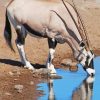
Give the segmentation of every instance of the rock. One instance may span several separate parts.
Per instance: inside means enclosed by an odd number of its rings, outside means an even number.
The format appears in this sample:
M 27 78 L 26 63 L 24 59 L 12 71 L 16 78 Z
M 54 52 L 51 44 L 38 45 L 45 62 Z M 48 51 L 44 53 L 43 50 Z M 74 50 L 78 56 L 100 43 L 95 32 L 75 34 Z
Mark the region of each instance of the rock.
M 41 68 L 41 74 L 48 74 L 52 71 L 51 70 L 43 68 L 42 70 Z
M 12 76 L 16 75 L 20 75 L 21 74 L 20 71 L 16 70 L 13 71 L 8 72 L 8 74 Z
M 13 70 L 12 72 L 16 75 L 20 75 L 21 74 L 19 70 Z
M 65 66 L 69 66 L 67 67 L 71 66 L 72 62 L 72 60 L 70 59 L 63 59 L 61 63 L 61 65 Z
M 14 87 L 15 91 L 16 89 L 18 93 L 22 93 L 22 91 L 24 87 L 23 85 L 17 84 L 19 85 L 15 85 Z
M 19 75 L 21 74 L 20 71 L 17 71 L 16 74 Z
M 69 70 L 74 72 L 77 71 L 78 71 L 78 67 L 76 62 L 73 62 L 70 67 Z
M 7 92 L 4 94 L 8 96 L 13 95 L 11 93 Z
M 50 73 L 50 70 L 49 69 L 41 68 L 42 69 L 37 69 L 33 70 L 33 73 L 46 74 Z
M 47 78 L 48 76 L 49 73 L 50 75 L 50 70 L 45 68 L 40 68 L 42 69 L 35 69 L 33 72 L 33 77 L 43 78 Z
M 30 85 L 34 85 L 34 82 L 32 81 L 30 81 Z
M 72 62 L 72 60 L 71 59 L 67 59 L 66 64 L 67 66 L 71 66 Z
M 14 73 L 10 71 L 10 72 L 7 73 L 12 76 L 14 75 Z
M 53 75 L 52 73 L 49 77 L 51 79 L 62 79 L 62 76 L 60 76 L 56 74 Z
M 71 66 L 77 66 L 77 62 L 72 62 Z
M 18 79 L 14 79 L 14 81 L 18 81 Z

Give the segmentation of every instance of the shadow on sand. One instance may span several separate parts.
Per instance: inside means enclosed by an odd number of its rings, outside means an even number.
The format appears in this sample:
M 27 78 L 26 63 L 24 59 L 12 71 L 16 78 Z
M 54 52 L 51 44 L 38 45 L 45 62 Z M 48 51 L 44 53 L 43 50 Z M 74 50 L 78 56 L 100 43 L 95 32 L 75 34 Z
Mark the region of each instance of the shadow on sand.
M 23 67 L 24 65 L 19 61 L 17 61 L 9 59 L 0 59 L 0 63 L 1 63 L 14 66 Z M 38 69 L 42 68 L 46 68 L 45 65 L 39 64 L 35 63 L 37 64 L 31 64 L 35 67 L 34 68 Z

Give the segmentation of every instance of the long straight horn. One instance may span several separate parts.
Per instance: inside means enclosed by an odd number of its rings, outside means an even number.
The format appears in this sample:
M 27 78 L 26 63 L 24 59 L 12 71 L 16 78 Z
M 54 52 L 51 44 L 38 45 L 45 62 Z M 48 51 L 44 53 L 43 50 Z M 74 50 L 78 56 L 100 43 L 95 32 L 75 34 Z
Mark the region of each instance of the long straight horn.
M 65 0 L 62 0 L 62 1 L 64 5 L 71 17 L 76 27 L 82 38 L 83 40 L 84 38 L 84 37 L 79 28 L 79 27 L 76 22 L 70 11 L 66 5 L 64 1 Z M 74 8 L 76 7 L 74 7 L 69 3 L 74 9 L 77 14 L 78 15 L 79 15 L 77 10 Z M 87 43 L 86 47 L 87 45 L 86 49 L 89 49 L 89 45 L 88 44 L 90 43 Z
M 64 25 L 67 31 L 69 30 L 69 29 L 65 21 L 56 11 L 52 10 L 49 10 L 53 12 L 60 18 Z M 74 47 L 77 49 L 78 49 L 76 46 Z M 73 40 L 72 43 L 74 44 Z
M 68 8 L 65 3 L 64 0 L 62 0 L 62 1 L 64 5 L 71 17 L 74 22 L 75 26 L 76 26 L 80 34 L 80 32 L 79 28 L 73 16 Z
M 90 50 L 91 48 L 91 46 L 90 41 L 88 37 L 88 34 L 86 28 L 84 24 L 84 21 L 83 21 L 81 16 L 80 15 L 79 11 L 78 11 L 74 2 L 74 0 L 72 0 L 73 6 L 73 7 L 75 10 L 78 16 L 83 29 L 85 36 L 85 37 L 87 41 L 86 42 Z
M 68 27 L 65 21 L 56 11 L 52 10 L 49 10 L 55 13 L 62 21 L 65 26 L 65 27 L 67 31 Z

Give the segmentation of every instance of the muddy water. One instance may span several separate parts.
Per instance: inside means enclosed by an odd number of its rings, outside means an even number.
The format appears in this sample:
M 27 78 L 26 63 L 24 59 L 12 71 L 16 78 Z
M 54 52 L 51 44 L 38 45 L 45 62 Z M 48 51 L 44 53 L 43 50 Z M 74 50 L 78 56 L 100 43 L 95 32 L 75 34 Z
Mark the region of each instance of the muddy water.
M 100 74 L 100 57 L 96 57 L 94 61 L 94 62 L 96 73 L 95 77 L 88 77 L 86 73 L 81 66 L 79 66 L 79 70 L 76 72 L 65 71 L 60 69 L 57 69 L 57 73 L 62 76 L 62 79 L 51 79 L 46 83 L 41 83 L 37 85 L 41 87 L 37 89 L 40 90 L 42 90 L 44 94 L 44 95 L 38 98 L 38 100 L 98 100 L 98 99 L 100 96 L 100 76 L 99 78 Z

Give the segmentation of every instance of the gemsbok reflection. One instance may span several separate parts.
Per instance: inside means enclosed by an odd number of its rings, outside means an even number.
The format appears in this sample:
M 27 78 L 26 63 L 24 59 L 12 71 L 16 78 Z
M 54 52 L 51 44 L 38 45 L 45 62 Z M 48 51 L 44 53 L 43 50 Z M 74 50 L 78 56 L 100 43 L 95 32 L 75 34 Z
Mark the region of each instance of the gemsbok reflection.
M 94 77 L 89 77 L 85 79 L 79 88 L 74 91 L 72 96 L 72 100 L 77 100 L 75 99 L 80 100 L 91 100 L 92 98 L 93 87 Z
M 45 87 L 49 90 L 44 92 L 46 92 L 46 96 L 45 94 L 44 96 L 39 98 L 38 100 L 91 100 L 92 96 L 92 92 L 93 88 L 94 77 L 90 77 L 92 76 L 88 77 L 84 79 L 83 78 L 83 82 L 82 80 L 78 85 L 73 81 L 73 83 L 67 84 L 67 82 L 62 84 L 59 84 L 62 82 L 57 81 L 59 82 L 55 83 L 56 80 L 50 79 L 49 81 L 48 79 L 47 87 Z M 76 84 L 77 86 L 74 85 Z M 57 85 L 58 84 L 60 85 Z
M 50 79 L 48 83 L 49 93 L 48 100 L 56 100 L 55 97 L 55 95 L 53 87 L 53 79 Z
M 94 80 L 94 77 L 88 77 L 85 73 L 85 71 L 83 74 L 83 69 L 80 65 L 79 69 L 80 68 L 76 73 L 74 72 L 67 71 L 67 73 L 65 70 L 57 69 L 56 70 L 58 74 L 59 75 L 63 78 L 61 79 L 48 79 L 47 82 L 42 83 L 38 84 L 39 88 L 36 90 L 42 90 L 44 95 L 41 96 L 37 99 L 40 100 L 73 100 L 71 99 L 75 100 L 74 98 L 76 97 L 79 98 L 78 95 L 81 95 L 83 99 L 84 98 L 88 98 L 90 97 L 91 99 L 92 93 L 93 84 Z M 79 92 L 77 91 L 80 91 L 80 94 L 78 94 Z M 77 98 L 76 100 L 79 100 Z M 82 99 L 79 99 L 80 100 Z

